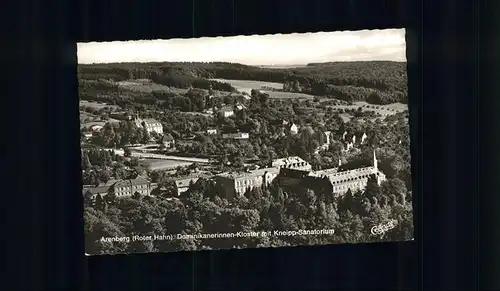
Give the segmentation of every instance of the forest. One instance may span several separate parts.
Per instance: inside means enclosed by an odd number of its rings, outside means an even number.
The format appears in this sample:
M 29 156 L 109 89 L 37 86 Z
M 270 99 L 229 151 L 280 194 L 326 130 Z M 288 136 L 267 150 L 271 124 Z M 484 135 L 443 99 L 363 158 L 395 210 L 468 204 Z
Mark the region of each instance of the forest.
M 78 72 L 81 83 L 92 81 L 103 80 L 121 81 L 133 79 L 149 79 L 156 83 L 179 88 L 186 88 L 191 87 L 203 89 L 207 89 L 211 86 L 215 90 L 234 92 L 234 88 L 229 84 L 208 80 L 215 79 L 252 80 L 257 81 L 283 83 L 283 91 L 300 92 L 339 99 L 347 101 L 366 101 L 373 104 L 387 104 L 396 102 L 407 103 L 407 69 L 406 62 L 372 61 L 370 62 L 342 62 L 311 64 L 305 67 L 289 69 L 274 69 L 219 62 L 209 63 L 194 63 L 190 62 L 178 63 L 124 63 L 79 65 Z

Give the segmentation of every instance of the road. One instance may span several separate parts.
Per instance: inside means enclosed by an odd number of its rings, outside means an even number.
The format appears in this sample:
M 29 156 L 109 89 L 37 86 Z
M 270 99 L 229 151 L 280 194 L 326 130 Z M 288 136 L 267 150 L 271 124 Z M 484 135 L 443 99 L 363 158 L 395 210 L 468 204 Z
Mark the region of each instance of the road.
M 157 159 L 170 160 L 181 161 L 197 163 L 210 163 L 210 160 L 201 158 L 185 157 L 173 156 L 160 154 L 144 153 L 136 152 L 132 151 L 132 156 L 140 158 Z M 124 150 L 118 149 L 108 149 L 110 150 L 114 150 L 114 152 L 118 155 L 123 156 L 124 154 Z

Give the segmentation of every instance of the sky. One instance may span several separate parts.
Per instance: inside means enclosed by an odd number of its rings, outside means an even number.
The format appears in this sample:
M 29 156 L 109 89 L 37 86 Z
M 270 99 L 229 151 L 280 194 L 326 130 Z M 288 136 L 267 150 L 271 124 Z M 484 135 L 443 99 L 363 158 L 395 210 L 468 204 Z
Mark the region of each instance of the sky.
M 302 65 L 315 62 L 360 61 L 386 60 L 391 61 L 406 61 L 405 29 L 386 29 L 382 30 L 371 30 L 349 31 L 263 35 L 182 39 L 158 40 L 147 40 L 77 43 L 78 64 L 100 63 L 129 62 L 229 62 L 251 65 Z

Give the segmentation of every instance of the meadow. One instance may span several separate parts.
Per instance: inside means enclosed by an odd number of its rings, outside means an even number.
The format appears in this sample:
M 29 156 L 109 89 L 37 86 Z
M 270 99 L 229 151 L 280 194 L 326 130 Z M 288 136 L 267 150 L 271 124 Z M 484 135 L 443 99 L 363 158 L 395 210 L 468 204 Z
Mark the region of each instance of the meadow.
M 145 166 L 151 170 L 165 170 L 174 169 L 180 166 L 181 167 L 188 166 L 192 164 L 191 162 L 187 162 L 171 160 L 148 159 L 145 159 L 140 161 L 140 165 L 141 164 Z
M 258 81 L 248 80 L 240 80 L 218 79 L 212 79 L 210 80 L 221 82 L 228 83 L 235 88 L 241 92 L 246 92 L 244 93 L 251 94 L 251 89 L 256 89 L 269 94 L 271 98 L 280 99 L 313 99 L 314 97 L 313 95 L 302 93 L 287 92 L 268 90 L 268 88 L 272 88 L 278 90 L 283 90 L 283 83 L 269 82 Z
M 113 108 L 117 109 L 120 107 L 116 105 L 110 105 L 105 103 L 89 101 L 84 100 L 80 100 L 79 102 L 79 106 L 82 106 L 91 107 L 97 110 L 99 110 L 106 107 L 109 108 Z

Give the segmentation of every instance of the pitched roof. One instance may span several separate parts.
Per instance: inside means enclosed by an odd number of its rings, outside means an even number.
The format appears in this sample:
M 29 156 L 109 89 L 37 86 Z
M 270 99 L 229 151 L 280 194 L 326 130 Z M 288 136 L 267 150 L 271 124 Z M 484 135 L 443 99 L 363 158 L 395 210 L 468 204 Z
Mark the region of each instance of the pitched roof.
M 170 134 L 165 134 L 162 139 L 162 141 L 173 141 L 174 139 L 172 135 Z
M 258 169 L 247 172 L 227 172 L 219 174 L 218 176 L 227 178 L 236 179 L 245 177 L 248 178 L 262 176 L 267 173 L 272 173 L 277 174 L 279 173 L 279 169 L 273 167 L 271 168 L 266 168 Z
M 193 182 L 191 183 L 195 183 L 201 178 L 199 177 L 189 177 L 191 178 L 180 179 L 175 181 L 177 188 L 186 187 L 190 185 L 191 181 Z
M 151 183 L 147 180 L 141 177 L 136 177 L 138 178 L 127 180 L 120 180 L 113 184 L 113 187 L 129 187 L 139 185 L 146 185 Z
M 331 183 L 341 183 L 345 181 L 349 181 L 362 178 L 363 177 L 372 175 L 378 172 L 375 168 L 370 166 L 371 167 L 367 167 L 340 172 L 328 172 L 329 170 L 320 171 L 316 171 L 312 176 L 321 177 L 327 177 Z
M 147 119 L 145 119 L 142 121 L 146 124 L 159 124 L 160 122 L 155 119 L 151 118 Z
M 85 193 L 97 194 L 101 194 L 108 193 L 110 186 L 98 186 L 100 187 L 96 187 L 85 189 Z
M 225 105 L 227 106 L 223 106 L 220 110 L 222 112 L 229 112 L 234 111 L 234 110 L 232 106 Z

